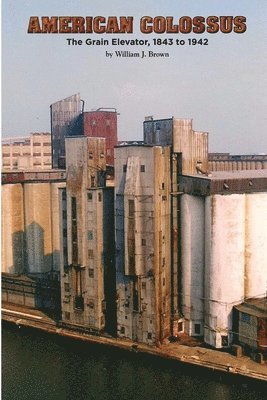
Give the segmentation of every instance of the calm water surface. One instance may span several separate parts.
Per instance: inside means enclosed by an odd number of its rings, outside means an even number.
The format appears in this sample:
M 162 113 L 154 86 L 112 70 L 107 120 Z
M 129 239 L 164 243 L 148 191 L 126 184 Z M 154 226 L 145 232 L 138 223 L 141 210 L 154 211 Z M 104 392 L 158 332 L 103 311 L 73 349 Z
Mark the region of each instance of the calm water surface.
M 17 328 L 9 325 L 2 325 L 2 400 L 61 400 L 65 399 L 104 400 L 122 399 L 133 400 L 188 400 L 262 400 L 267 398 L 262 386 L 255 387 L 250 384 L 238 381 L 222 382 L 220 377 L 205 373 L 200 376 L 198 370 L 152 358 L 119 351 L 100 346 L 94 346 Z

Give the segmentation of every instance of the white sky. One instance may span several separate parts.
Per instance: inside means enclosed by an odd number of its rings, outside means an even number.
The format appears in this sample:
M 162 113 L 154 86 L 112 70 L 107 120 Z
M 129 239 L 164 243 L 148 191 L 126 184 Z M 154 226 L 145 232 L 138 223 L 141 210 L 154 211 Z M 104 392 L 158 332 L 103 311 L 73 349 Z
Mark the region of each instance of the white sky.
M 87 0 L 38 0 L 2 0 L 2 133 L 4 137 L 26 135 L 35 131 L 50 131 L 49 105 L 73 94 L 80 92 L 87 111 L 95 107 L 115 107 L 119 112 L 119 140 L 142 140 L 142 123 L 145 115 L 152 115 L 156 118 L 192 118 L 194 129 L 210 132 L 210 151 L 222 151 L 234 153 L 267 153 L 266 115 L 267 103 L 267 2 L 263 0 L 175 0 L 171 1 Z M 93 35 L 27 34 L 29 16 L 73 16 L 122 15 L 135 16 L 135 32 L 130 35 Z M 164 35 L 140 35 L 138 21 L 143 15 L 158 16 L 172 16 L 178 20 L 180 16 L 241 15 L 247 16 L 247 32 L 243 34 Z M 144 48 L 67 46 L 66 37 L 84 40 L 89 37 L 93 39 L 111 39 L 117 37 L 123 39 L 138 38 L 147 39 L 172 37 L 176 39 L 209 38 L 209 46 L 159 47 L 154 51 L 169 52 L 170 58 L 148 59 L 114 58 L 110 60 L 105 57 L 105 52 L 119 50 L 140 51 Z M 152 46 L 146 50 L 155 50 Z

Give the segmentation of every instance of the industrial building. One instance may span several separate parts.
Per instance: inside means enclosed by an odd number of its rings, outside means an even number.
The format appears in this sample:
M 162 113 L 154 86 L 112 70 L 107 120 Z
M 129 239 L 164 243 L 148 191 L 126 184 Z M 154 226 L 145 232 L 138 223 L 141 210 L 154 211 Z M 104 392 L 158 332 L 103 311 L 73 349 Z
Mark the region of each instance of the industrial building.
M 51 169 L 51 134 L 46 132 L 44 133 L 31 133 L 29 137 L 22 137 L 2 138 L 2 171 L 14 171 L 19 170 L 40 169 L 44 170 Z
M 50 300 L 60 297 L 59 287 L 60 257 L 61 248 L 60 243 L 59 205 L 58 190 L 65 186 L 65 171 L 56 170 L 42 171 L 37 171 L 10 172 L 2 173 L 2 300 L 26 305 L 33 304 L 37 307 L 42 306 L 54 308 L 55 304 Z
M 112 109 L 85 112 L 78 94 L 51 105 L 53 164 L 57 169 L 44 171 L 20 171 L 4 173 L 2 183 L 2 222 L 3 300 L 34 307 L 52 307 L 58 297 L 45 287 L 45 282 L 60 281 L 61 291 L 61 323 L 74 329 L 81 329 L 99 334 L 107 333 L 141 343 L 156 345 L 171 337 L 175 339 L 184 334 L 205 339 L 205 343 L 216 348 L 227 348 L 236 340 L 258 352 L 266 345 L 267 251 L 267 174 L 264 156 L 248 157 L 238 160 L 227 154 L 211 157 L 208 153 L 208 133 L 193 130 L 192 119 L 169 118 L 156 120 L 148 116 L 144 122 L 144 136 L 142 141 L 117 143 L 117 111 Z M 114 187 L 106 181 L 113 175 L 113 160 L 115 169 Z M 213 171 L 218 167 L 223 167 L 226 171 Z M 44 293 L 50 293 L 50 303 Z
M 84 112 L 84 102 L 80 97 L 80 93 L 76 94 L 55 103 L 50 106 L 51 120 L 52 150 L 53 154 L 52 159 L 53 168 L 65 168 L 66 164 L 65 159 L 66 155 L 65 148 L 65 137 L 70 136 L 78 136 L 101 137 L 106 139 L 106 153 L 105 155 L 107 164 L 114 165 L 114 147 L 117 143 L 117 111 L 113 108 L 100 108 L 94 111 Z
M 88 137 L 66 137 L 66 192 L 62 192 L 61 203 L 61 213 L 63 259 L 61 265 L 62 320 L 66 323 L 98 331 L 106 330 L 113 333 L 116 325 L 115 302 L 115 295 L 114 234 L 114 215 L 113 188 L 105 185 L 106 162 L 105 153 L 105 139 Z
M 116 252 L 117 310 L 118 337 L 125 337 L 140 342 L 151 344 L 159 343 L 170 336 L 171 308 L 171 280 L 170 245 L 170 147 L 128 145 L 115 148 L 115 192 Z
M 261 222 L 267 220 L 267 170 L 224 173 L 226 172 L 215 172 L 208 176 L 180 176 L 179 187 L 182 193 L 181 198 L 181 245 L 182 309 L 185 320 L 185 331 L 190 335 L 203 335 L 206 343 L 217 348 L 229 346 L 233 340 L 233 306 L 243 303 L 245 299 L 265 297 L 267 282 L 267 254 L 266 250 L 267 236 L 267 225 Z

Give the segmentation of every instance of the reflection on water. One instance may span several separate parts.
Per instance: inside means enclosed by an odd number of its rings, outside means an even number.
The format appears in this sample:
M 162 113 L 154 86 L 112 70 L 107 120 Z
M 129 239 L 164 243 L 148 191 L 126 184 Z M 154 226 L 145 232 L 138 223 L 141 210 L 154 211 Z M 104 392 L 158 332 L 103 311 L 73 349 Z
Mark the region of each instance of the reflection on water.
M 199 375 L 199 370 L 186 368 L 183 366 L 149 357 L 143 357 L 137 354 L 130 354 L 101 346 L 94 346 L 32 331 L 4 325 L 2 332 L 2 400 L 61 400 L 65 399 L 104 400 L 123 399 L 132 400 L 174 400 L 178 399 L 189 400 L 261 400 L 265 399 L 262 387 L 253 387 L 249 384 L 239 383 L 223 383 L 213 375 L 209 377 L 207 373 Z

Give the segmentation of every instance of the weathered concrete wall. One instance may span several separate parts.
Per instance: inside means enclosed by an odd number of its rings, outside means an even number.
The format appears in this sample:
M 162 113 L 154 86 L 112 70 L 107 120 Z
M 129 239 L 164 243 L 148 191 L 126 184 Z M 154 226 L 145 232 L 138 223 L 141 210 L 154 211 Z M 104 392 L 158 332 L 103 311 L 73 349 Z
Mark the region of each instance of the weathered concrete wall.
M 36 183 L 32 184 L 25 184 L 24 191 L 25 217 L 25 228 L 27 252 L 27 269 L 29 273 L 45 273 L 52 270 L 52 253 L 51 208 L 51 188 L 49 183 Z
M 59 273 L 60 234 L 58 200 L 58 189 L 66 184 L 64 182 L 49 182 L 10 184 L 2 185 L 2 250 L 3 272 L 13 273 L 17 274 L 22 273 L 38 275 L 55 272 Z
M 208 134 L 205 132 L 193 131 L 192 126 L 192 120 L 188 119 L 168 118 L 170 119 L 152 120 L 144 121 L 144 143 L 152 145 L 168 146 L 172 146 L 173 152 L 180 154 L 180 158 L 179 173 L 186 174 L 195 174 L 197 171 L 197 167 L 206 172 L 208 168 Z
M 181 256 L 182 272 L 182 308 L 185 319 L 185 332 L 192 336 L 196 336 L 203 335 L 204 307 L 204 276 L 205 260 L 204 247 L 205 225 L 205 201 L 204 197 L 198 197 L 185 194 L 181 198 L 181 244 L 182 252 Z
M 204 334 L 204 341 L 214 347 L 227 347 L 232 342 L 233 306 L 242 303 L 246 298 L 257 297 L 264 297 L 266 291 L 267 273 L 266 245 L 267 241 L 267 226 L 263 223 L 267 218 L 267 193 L 262 193 L 244 194 L 214 195 L 205 197 L 186 195 L 182 195 L 181 204 L 181 236 L 182 258 L 182 304 L 185 321 L 185 330 L 190 335 L 194 335 L 192 324 L 205 325 Z M 206 249 L 203 254 L 203 245 Z
M 117 300 L 118 336 L 131 338 L 140 342 L 155 343 L 170 335 L 170 200 L 169 196 L 170 190 L 170 169 L 169 148 L 138 146 L 126 146 L 115 149 L 115 165 L 116 171 L 115 182 L 116 256 L 117 284 Z
M 9 184 L 2 186 L 2 272 L 13 273 L 11 274 L 21 273 L 25 270 L 24 259 L 24 211 L 23 190 L 23 186 L 20 184 Z
M 246 195 L 246 231 L 245 254 L 245 298 L 259 297 L 263 297 L 266 295 L 267 285 L 267 210 L 267 193 L 255 193 Z
M 62 298 L 63 320 L 67 322 L 81 325 L 96 330 L 102 330 L 105 326 L 104 302 L 105 298 L 104 289 L 104 271 L 105 267 L 104 254 L 104 218 L 106 211 L 103 204 L 104 192 L 104 173 L 106 168 L 105 149 L 105 142 L 104 138 L 73 137 L 66 139 L 67 194 L 67 213 L 68 217 L 67 224 L 68 272 L 62 264 Z
M 245 250 L 244 246 L 245 234 L 245 227 L 244 223 L 245 215 L 245 195 L 233 195 L 228 196 L 214 195 L 206 198 L 206 221 L 205 230 L 206 234 L 205 241 L 206 248 L 205 253 L 205 328 L 204 334 L 206 342 L 215 347 L 219 347 L 223 346 L 222 337 L 227 337 L 228 343 L 232 340 L 229 332 L 232 325 L 232 306 L 241 302 L 244 295 L 244 270 Z

